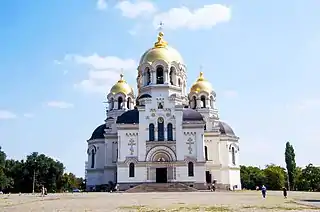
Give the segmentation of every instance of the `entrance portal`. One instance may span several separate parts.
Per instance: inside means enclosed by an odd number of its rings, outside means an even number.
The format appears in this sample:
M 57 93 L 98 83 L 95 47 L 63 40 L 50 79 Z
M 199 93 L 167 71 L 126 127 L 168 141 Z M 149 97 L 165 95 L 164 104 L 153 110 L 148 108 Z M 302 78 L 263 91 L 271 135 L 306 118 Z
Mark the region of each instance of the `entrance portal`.
M 156 182 L 159 183 L 167 183 L 167 168 L 156 168 Z
M 211 183 L 212 181 L 212 177 L 210 171 L 206 171 L 205 176 L 206 174 L 206 183 Z

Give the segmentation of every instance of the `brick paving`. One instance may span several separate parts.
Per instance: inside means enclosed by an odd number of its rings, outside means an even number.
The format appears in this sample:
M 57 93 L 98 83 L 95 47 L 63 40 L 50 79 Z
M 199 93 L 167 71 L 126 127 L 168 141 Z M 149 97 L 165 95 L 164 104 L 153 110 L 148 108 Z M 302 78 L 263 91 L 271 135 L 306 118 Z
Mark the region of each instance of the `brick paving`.
M 50 194 L 44 198 L 37 195 L 24 194 L 20 195 L 0 195 L 0 212 L 25 212 L 29 211 L 36 212 L 71 211 L 80 212 L 84 211 L 91 212 L 100 212 L 105 211 L 109 212 L 132 211 L 150 212 L 171 211 L 252 211 L 258 212 L 267 211 L 293 211 L 320 211 L 320 208 L 314 208 L 319 203 L 312 203 L 298 204 L 292 200 L 320 200 L 320 193 L 296 192 L 290 192 L 288 199 L 284 200 L 281 192 L 268 191 L 267 199 L 261 199 L 260 192 L 250 191 L 243 191 L 239 192 L 196 192 L 166 193 L 86 193 L 64 194 Z

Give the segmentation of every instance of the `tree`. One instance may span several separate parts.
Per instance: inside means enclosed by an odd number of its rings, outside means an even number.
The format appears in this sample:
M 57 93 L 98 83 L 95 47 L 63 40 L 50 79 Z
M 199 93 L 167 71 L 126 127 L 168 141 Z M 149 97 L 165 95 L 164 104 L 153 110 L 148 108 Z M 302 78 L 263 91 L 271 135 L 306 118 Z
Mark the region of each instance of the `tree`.
M 265 184 L 269 190 L 279 190 L 284 186 L 285 182 L 285 173 L 286 175 L 284 168 L 271 164 L 272 165 L 267 165 L 265 169 L 264 168 L 265 180 Z
M 302 174 L 304 181 L 304 182 L 307 186 L 308 184 L 309 190 L 314 191 L 320 191 L 320 168 L 318 167 L 313 166 L 313 164 L 309 164 L 302 170 Z
M 5 172 L 6 156 L 6 155 L 4 151 L 3 152 L 0 146 L 0 191 L 2 191 L 2 190 L 7 188 L 12 184 L 12 180 L 8 177 L 6 176 Z
M 296 169 L 295 154 L 293 146 L 289 143 L 291 142 L 287 142 L 286 144 L 285 153 L 285 159 L 287 171 L 288 177 L 288 181 L 289 183 L 288 188 L 291 188 L 289 189 L 294 190 L 295 186 L 295 179 Z
M 265 179 L 265 176 L 263 172 L 260 168 L 251 166 L 240 166 L 240 170 L 241 180 L 242 187 L 248 189 L 253 190 L 257 187 L 255 186 L 260 186 L 264 183 Z
M 70 191 L 76 188 L 79 188 L 80 187 L 80 183 L 78 179 L 74 174 L 70 173 L 64 173 L 63 177 L 62 175 L 61 185 L 61 189 L 65 191 Z

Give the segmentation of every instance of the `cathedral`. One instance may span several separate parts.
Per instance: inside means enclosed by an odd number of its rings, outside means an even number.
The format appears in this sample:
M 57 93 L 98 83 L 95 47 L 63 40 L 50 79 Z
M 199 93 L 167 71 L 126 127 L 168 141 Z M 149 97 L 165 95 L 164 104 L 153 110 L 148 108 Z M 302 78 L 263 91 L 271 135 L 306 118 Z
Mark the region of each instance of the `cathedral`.
M 219 114 L 215 104 L 216 100 L 216 94 L 210 82 L 206 80 L 202 71 L 190 89 L 187 89 L 187 68 L 180 53 L 169 45 L 163 38 L 164 34 L 159 32 L 158 38 L 153 47 L 147 50 L 141 57 L 137 70 L 137 96 L 121 74 L 119 79 L 114 85 L 106 96 L 108 104 L 106 111 L 107 115 L 105 122 L 96 128 L 88 141 L 86 173 L 87 189 L 107 184 L 111 181 L 118 184 L 118 190 L 126 190 L 141 184 L 160 183 L 180 183 L 196 189 L 205 189 L 214 182 L 217 188 L 241 190 L 239 158 L 239 139 L 229 125 L 219 119 Z

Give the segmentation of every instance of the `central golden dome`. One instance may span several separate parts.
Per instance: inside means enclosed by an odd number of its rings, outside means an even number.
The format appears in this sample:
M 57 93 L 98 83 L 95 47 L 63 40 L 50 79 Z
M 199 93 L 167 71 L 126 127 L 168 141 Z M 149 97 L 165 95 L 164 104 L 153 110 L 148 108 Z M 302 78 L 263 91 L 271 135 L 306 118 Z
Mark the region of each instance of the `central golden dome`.
M 127 84 L 127 83 L 123 78 L 123 74 L 120 74 L 120 80 L 118 80 L 118 82 L 111 88 L 110 93 L 114 94 L 121 93 L 125 94 L 126 95 L 132 93 L 133 95 L 133 90 L 129 84 Z
M 190 92 L 193 92 L 198 93 L 203 92 L 203 91 L 208 93 L 210 94 L 213 90 L 211 83 L 204 78 L 203 73 L 204 72 L 200 72 L 200 74 L 197 80 L 192 86 L 190 90 Z
M 140 60 L 140 64 L 147 63 L 145 62 L 151 63 L 157 60 L 163 60 L 169 62 L 170 62 L 174 61 L 179 63 L 183 63 L 183 61 L 182 57 L 178 51 L 168 45 L 168 44 L 163 38 L 164 34 L 161 32 L 159 32 L 158 39 L 157 43 L 156 41 L 153 48 L 151 48 L 145 52 L 142 56 Z

